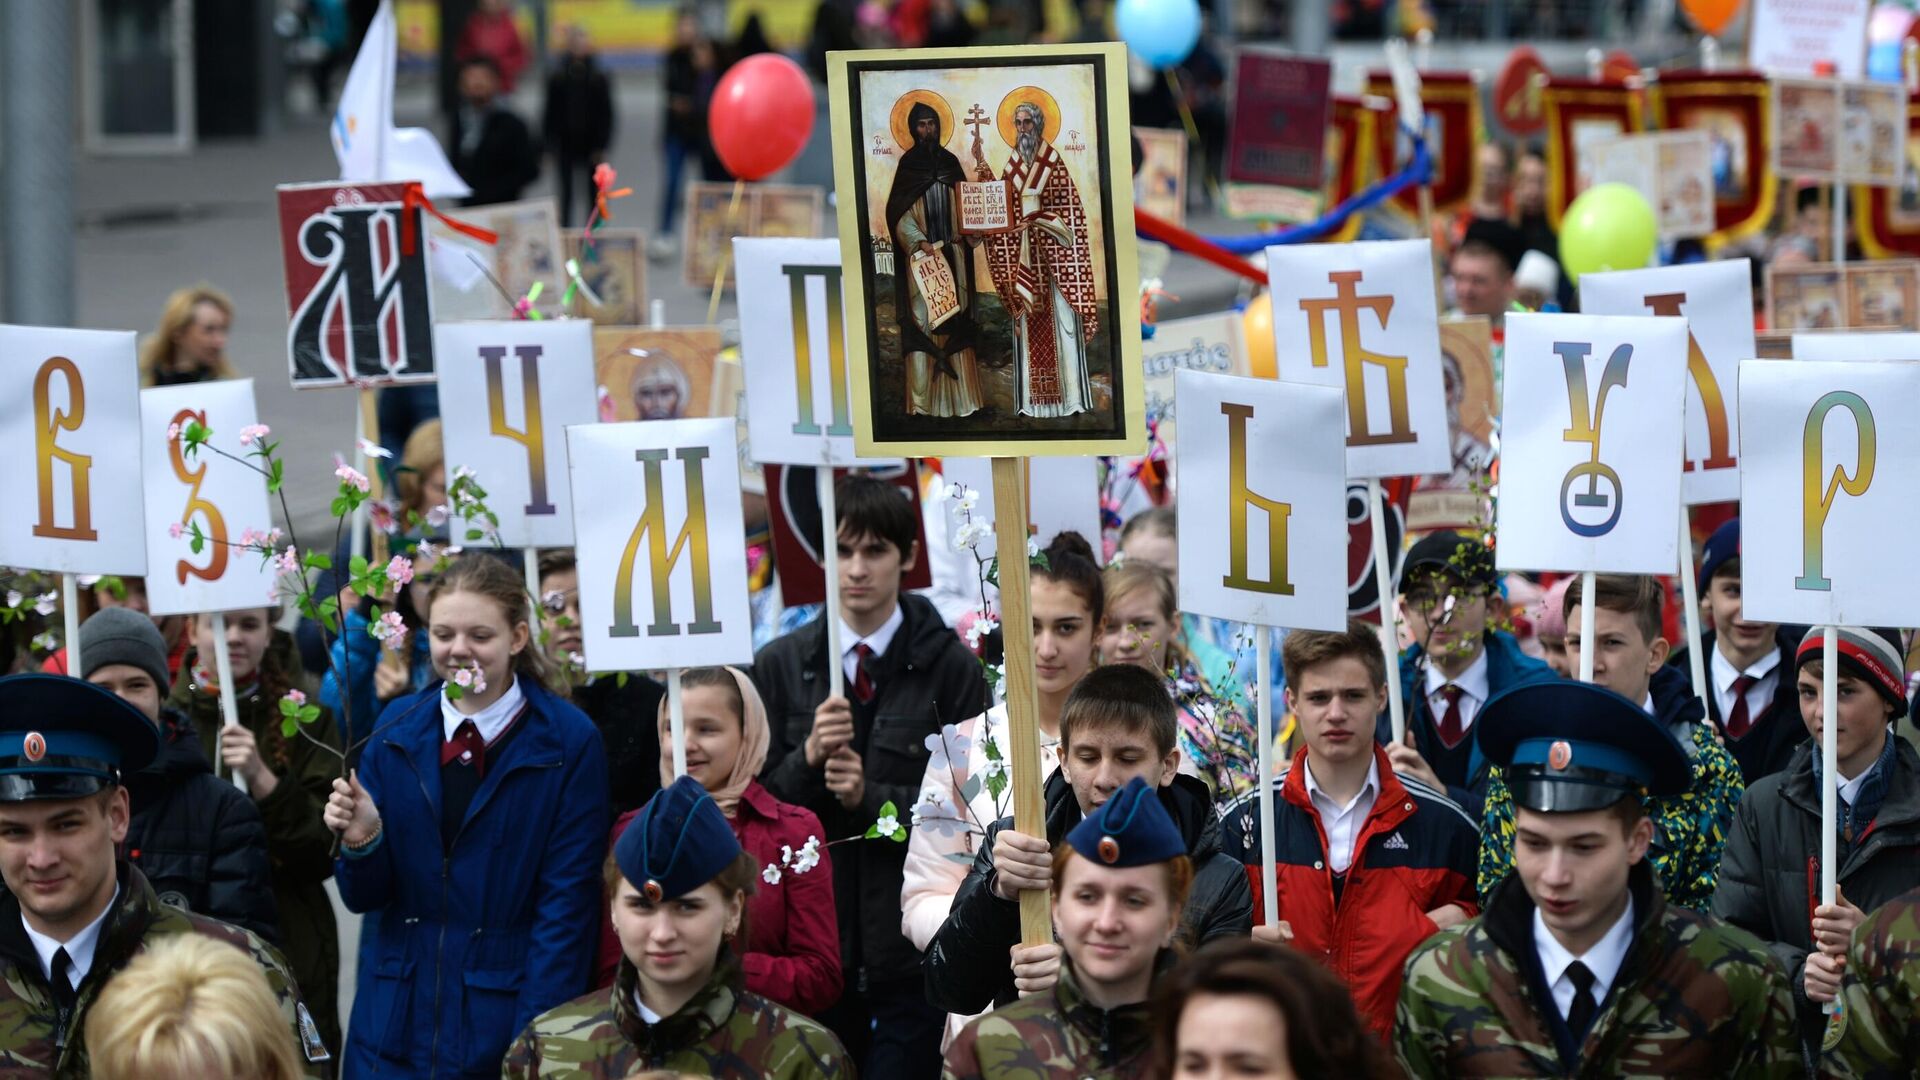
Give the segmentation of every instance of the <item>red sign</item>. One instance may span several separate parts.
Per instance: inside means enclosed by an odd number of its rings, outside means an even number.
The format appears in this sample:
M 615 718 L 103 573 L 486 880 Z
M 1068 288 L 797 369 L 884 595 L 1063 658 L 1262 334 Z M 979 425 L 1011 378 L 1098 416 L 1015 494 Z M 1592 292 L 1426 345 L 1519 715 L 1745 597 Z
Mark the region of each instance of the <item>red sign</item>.
M 814 467 L 764 465 L 770 526 L 783 603 L 789 606 L 825 602 L 825 585 L 820 544 L 821 516 Z M 870 475 L 898 486 L 912 507 L 916 523 L 919 556 L 902 581 L 902 590 L 925 589 L 932 584 L 916 466 L 909 460 L 904 465 L 866 470 Z M 849 470 L 835 469 L 836 482 Z
M 1225 168 L 1227 182 L 1282 186 L 1319 191 L 1325 182 L 1324 157 L 1329 123 L 1331 62 L 1243 48 L 1236 56 L 1232 113 Z
M 278 187 L 279 218 L 289 309 L 288 345 L 292 383 L 297 388 L 434 381 L 433 312 L 427 265 L 427 245 L 419 206 L 406 200 L 405 183 L 353 184 L 323 182 Z
M 1547 69 L 1540 55 L 1530 46 L 1522 45 L 1514 49 L 1501 70 L 1494 87 L 1494 107 L 1498 123 L 1510 134 L 1520 136 L 1538 135 L 1545 127 L 1545 114 L 1542 102 L 1542 92 Z

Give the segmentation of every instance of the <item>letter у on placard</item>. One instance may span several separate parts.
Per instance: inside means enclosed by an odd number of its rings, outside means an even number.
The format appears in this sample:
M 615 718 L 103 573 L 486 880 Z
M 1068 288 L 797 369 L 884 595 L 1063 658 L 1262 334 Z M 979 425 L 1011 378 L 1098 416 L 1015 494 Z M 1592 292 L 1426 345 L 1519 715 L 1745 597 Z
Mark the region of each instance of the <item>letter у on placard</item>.
M 1560 512 L 1565 526 L 1576 535 L 1592 538 L 1605 535 L 1619 522 L 1625 495 L 1617 472 L 1600 460 L 1602 427 L 1607 396 L 1614 387 L 1626 387 L 1633 346 L 1626 344 L 1616 346 L 1603 369 L 1597 398 L 1589 399 L 1585 362 L 1593 346 L 1587 342 L 1554 342 L 1553 351 L 1561 357 L 1564 366 L 1571 423 L 1562 436 L 1566 442 L 1589 444 L 1590 458 L 1569 470 L 1561 485 Z M 1608 517 L 1596 523 L 1576 515 L 1575 511 L 1610 507 Z M 1574 493 L 1570 504 L 1567 494 L 1578 479 L 1587 478 L 1587 491 Z M 1613 490 L 1602 494 L 1598 483 L 1604 478 Z

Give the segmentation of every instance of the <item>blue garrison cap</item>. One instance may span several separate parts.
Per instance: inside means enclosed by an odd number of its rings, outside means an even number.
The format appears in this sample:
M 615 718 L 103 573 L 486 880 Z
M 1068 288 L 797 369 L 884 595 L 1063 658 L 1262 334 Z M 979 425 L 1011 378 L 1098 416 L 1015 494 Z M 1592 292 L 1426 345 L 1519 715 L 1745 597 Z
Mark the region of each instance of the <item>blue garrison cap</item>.
M 1692 769 L 1686 752 L 1666 725 L 1626 698 L 1604 687 L 1566 679 L 1515 687 L 1493 697 L 1481 710 L 1474 723 L 1481 752 L 1501 769 L 1517 806 L 1541 812 L 1578 812 L 1605 808 L 1630 795 L 1677 796 L 1689 790 Z
M 724 815 L 705 788 L 691 777 L 683 776 L 649 800 L 617 841 L 614 851 L 616 863 L 625 878 L 652 901 L 676 898 L 705 885 L 736 860 L 741 849 Z
M 122 775 L 145 768 L 160 752 L 159 728 L 134 706 L 109 691 L 80 679 L 45 673 L 27 673 L 0 678 L 0 802 L 82 798 L 118 784 Z
M 1122 868 L 1163 862 L 1188 853 L 1184 838 L 1161 803 L 1156 790 L 1136 776 L 1103 805 L 1085 818 L 1067 834 L 1067 843 L 1080 855 L 1101 865 Z
M 1730 560 L 1739 556 L 1741 552 L 1741 531 L 1738 517 L 1726 521 L 1712 533 L 1701 550 L 1698 577 L 1698 588 L 1701 594 L 1708 592 L 1714 573 Z

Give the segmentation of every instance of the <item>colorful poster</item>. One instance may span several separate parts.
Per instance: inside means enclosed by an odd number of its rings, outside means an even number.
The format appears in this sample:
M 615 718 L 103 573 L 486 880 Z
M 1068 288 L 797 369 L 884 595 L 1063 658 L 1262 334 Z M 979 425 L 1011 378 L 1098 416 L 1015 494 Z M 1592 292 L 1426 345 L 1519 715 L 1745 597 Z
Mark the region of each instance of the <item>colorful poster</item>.
M 1175 435 L 1175 384 L 1178 371 L 1189 370 L 1228 375 L 1249 375 L 1243 318 L 1239 312 L 1228 312 L 1161 322 L 1156 327 L 1154 337 L 1143 344 L 1145 376 L 1146 405 L 1149 421 L 1156 423 L 1159 441 L 1171 451 L 1177 451 Z
M 1682 72 L 1664 72 L 1645 91 L 1654 129 L 1704 131 L 1709 135 L 1714 194 L 1715 231 L 1707 241 L 1714 246 L 1743 238 L 1764 228 L 1774 213 L 1776 184 L 1772 172 L 1771 90 L 1766 77 L 1754 72 Z
M 603 409 L 611 421 L 680 419 L 708 415 L 715 360 L 721 349 L 721 335 L 718 327 L 596 327 L 592 333 L 597 385 Z
M 289 314 L 288 343 L 291 381 L 295 389 L 428 382 L 435 378 L 431 327 L 437 315 L 428 276 L 422 210 L 407 194 L 418 185 L 321 183 L 282 185 L 276 189 Z
M 1711 139 L 1704 130 L 1641 134 L 1598 142 L 1582 149 L 1582 173 L 1590 183 L 1620 182 L 1638 190 L 1654 210 L 1660 237 L 1666 240 L 1707 236 L 1715 227 Z
M 645 236 L 639 229 L 596 228 L 591 251 L 584 248 L 584 230 L 562 230 L 566 258 L 577 262 L 585 289 L 578 289 L 568 314 L 592 320 L 596 325 L 615 326 L 641 325 L 648 321 L 647 305 Z
M 692 182 L 688 185 L 683 230 L 682 277 L 690 287 L 709 291 L 721 266 L 722 255 L 736 237 L 797 238 L 822 236 L 827 231 L 823 220 L 825 192 L 819 187 L 752 183 L 743 184 L 736 205 L 733 183 Z M 736 277 L 736 269 L 729 258 L 723 287 L 732 287 Z
M 829 59 L 841 252 L 860 257 L 843 278 L 856 449 L 865 456 L 1138 454 L 1146 444 L 1140 365 L 1139 308 L 1123 45 L 1110 44 L 840 53 Z M 949 264 L 965 312 L 936 326 L 908 268 L 912 252 L 935 253 Z M 1000 185 L 1019 208 L 1015 228 L 988 235 L 968 234 L 959 211 L 964 183 Z
M 537 282 L 544 288 L 532 306 L 546 314 L 557 314 L 566 279 L 555 200 L 548 197 L 516 202 L 461 208 L 456 213 L 462 223 L 488 230 L 498 237 L 493 245 L 478 244 L 437 219 L 427 219 L 432 254 L 436 321 L 515 318 L 514 303 L 528 296 Z
M 1330 122 L 1331 62 L 1325 58 L 1294 56 L 1257 48 L 1241 48 L 1235 58 L 1228 144 L 1224 164 L 1225 179 L 1231 183 L 1275 186 L 1317 191 L 1324 180 L 1326 132 Z
M 1801 264 L 1784 267 L 1769 264 L 1766 270 L 1766 295 L 1767 325 L 1774 331 L 1837 329 L 1847 326 L 1846 270 L 1838 264 L 1821 264 Z
M 150 509 L 145 529 L 148 611 L 155 616 L 259 608 L 271 603 L 277 574 L 264 554 L 241 546 L 246 533 L 269 533 L 273 522 L 265 477 L 247 464 L 203 446 L 188 456 L 179 433 L 192 421 L 211 430 L 209 445 L 244 459 L 250 448 L 240 440 L 243 432 L 258 422 L 252 379 L 235 379 L 146 389 L 140 394 L 141 475 Z
M 1135 127 L 1132 132 L 1142 148 L 1142 163 L 1134 176 L 1134 200 L 1136 208 L 1179 226 L 1184 226 L 1187 188 L 1187 138 L 1183 131 Z

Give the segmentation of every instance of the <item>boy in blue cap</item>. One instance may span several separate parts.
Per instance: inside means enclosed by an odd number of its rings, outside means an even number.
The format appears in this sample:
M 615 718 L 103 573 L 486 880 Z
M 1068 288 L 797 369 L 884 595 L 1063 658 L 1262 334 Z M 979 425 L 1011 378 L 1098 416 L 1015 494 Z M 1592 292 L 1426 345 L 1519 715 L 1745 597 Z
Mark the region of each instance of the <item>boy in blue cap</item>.
M 617 841 L 605 867 L 614 927 L 624 953 L 612 989 L 599 989 L 537 1016 L 508 1049 L 502 1075 L 510 1080 L 553 1075 L 618 1080 L 652 1069 L 680 1074 L 782 1080 L 853 1077 L 853 1063 L 832 1033 L 816 1022 L 745 990 L 735 941 L 742 941 L 746 904 L 760 870 L 739 845 L 722 811 L 701 783 L 684 775 L 649 801 Z
M 1666 902 L 1647 859 L 1654 832 L 1643 799 L 1684 793 L 1691 777 L 1686 753 L 1671 731 L 1632 701 L 1597 685 L 1558 682 L 1518 688 L 1490 701 L 1477 726 L 1482 751 L 1503 770 L 1517 810 L 1516 868 L 1488 898 L 1484 914 L 1424 942 L 1409 960 L 1396 1023 L 1396 1052 L 1410 1076 L 1681 1076 L 1798 1077 L 1802 1068 L 1785 972 L 1753 935 Z
M 7 890 L 0 898 L 0 1059 L 8 1068 L 76 1080 L 90 1073 L 84 1030 L 87 1013 L 107 978 L 154 942 L 169 935 L 200 934 L 234 945 L 260 964 L 314 1078 L 329 1057 L 281 954 L 251 932 L 165 906 L 139 870 L 115 854 L 128 832 L 131 805 L 122 778 L 149 765 L 160 751 L 158 728 L 117 695 L 81 680 L 47 673 L 0 677 L 0 873 Z
M 947 1052 L 942 1080 L 1014 1080 L 1041 1074 L 1093 1078 L 1135 1077 L 1146 1067 L 1152 1034 L 1148 1000 L 1155 974 L 1167 967 L 1194 872 L 1185 839 L 1152 787 L 1137 776 L 1072 829 L 1053 857 L 1052 908 L 1054 930 L 1065 958 L 1051 987 L 973 1020 L 961 1030 Z

